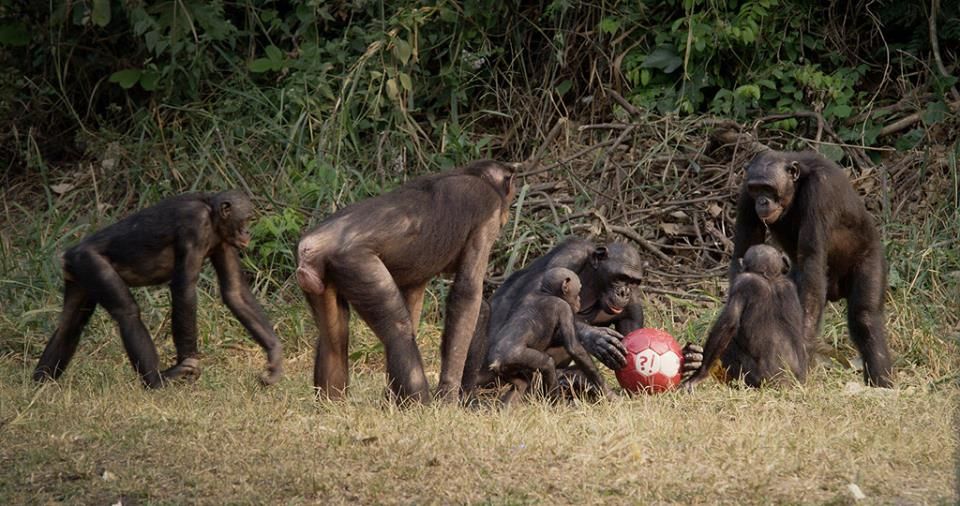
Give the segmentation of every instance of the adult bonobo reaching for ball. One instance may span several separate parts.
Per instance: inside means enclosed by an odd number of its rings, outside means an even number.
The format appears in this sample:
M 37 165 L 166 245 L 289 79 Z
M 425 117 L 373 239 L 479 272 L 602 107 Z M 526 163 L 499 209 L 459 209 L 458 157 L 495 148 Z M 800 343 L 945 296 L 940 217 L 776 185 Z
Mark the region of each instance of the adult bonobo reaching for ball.
M 732 379 L 742 378 L 748 386 L 757 387 L 767 383 L 784 383 L 793 378 L 801 382 L 805 380 L 808 367 L 809 347 L 803 336 L 803 313 L 794 283 L 787 275 L 790 270 L 790 262 L 784 254 L 769 245 L 756 245 L 749 248 L 739 263 L 740 269 L 731 286 L 726 305 L 711 329 L 705 346 L 703 363 L 698 372 L 684 382 L 688 390 L 707 378 L 715 359 L 720 358 L 725 377 Z
M 839 166 L 813 152 L 781 152 L 769 150 L 758 154 L 749 165 L 739 199 L 733 259 L 730 269 L 731 284 L 737 272 L 737 260 L 753 245 L 763 243 L 768 230 L 794 263 L 794 274 L 804 315 L 804 339 L 812 340 L 816 334 L 826 302 L 847 298 L 849 333 L 864 359 L 864 377 L 869 385 L 892 387 L 890 354 L 887 342 L 883 310 L 886 281 L 886 268 L 880 236 L 862 201 Z
M 320 393 L 339 398 L 348 385 L 348 321 L 350 304 L 384 344 L 389 385 L 398 400 L 429 401 L 429 389 L 415 338 L 426 284 L 439 273 L 452 273 L 455 277 L 448 297 L 441 347 L 442 362 L 438 395 L 448 400 L 457 398 L 465 357 L 477 320 L 482 293 L 483 278 L 492 246 L 509 215 L 509 206 L 515 194 L 512 169 L 496 161 L 479 161 L 459 169 L 415 179 L 391 192 L 347 206 L 327 218 L 303 236 L 299 244 L 297 276 L 319 329 L 313 383 Z
M 559 393 L 555 362 L 566 363 L 572 359 L 597 391 L 610 394 L 590 356 L 576 337 L 574 316 L 580 309 L 581 283 L 575 272 L 565 268 L 551 268 L 545 272 L 539 290 L 526 295 L 499 332 L 491 337 L 491 346 L 486 361 L 486 369 L 511 383 L 512 387 L 500 400 L 507 406 L 514 396 L 523 394 L 529 385 L 531 372 L 540 371 L 547 394 L 555 396 Z
M 281 377 L 282 361 L 281 345 L 267 318 L 249 290 L 241 271 L 238 250 L 246 247 L 250 239 L 247 225 L 253 214 L 253 206 L 245 195 L 235 190 L 214 194 L 186 194 L 168 199 L 134 214 L 87 237 L 64 253 L 64 306 L 57 328 L 47 345 L 34 372 L 34 380 L 59 377 L 75 353 L 81 333 L 97 305 L 103 306 L 118 324 L 125 349 L 132 364 L 147 387 L 162 387 L 165 380 L 199 376 L 200 370 L 197 358 L 197 306 L 196 285 L 204 260 L 209 257 L 215 268 L 224 302 L 268 355 L 268 370 L 260 379 L 265 384 L 273 384 Z M 155 285 L 170 282 L 172 306 L 172 334 L 177 353 L 177 365 L 160 372 L 158 354 L 148 331 L 140 319 L 139 308 L 128 287 Z
M 624 335 L 643 326 L 644 318 L 639 287 L 642 275 L 641 259 L 635 248 L 627 244 L 615 243 L 599 247 L 586 239 L 569 238 L 523 269 L 512 274 L 494 293 L 488 305 L 484 306 L 471 347 L 464 373 L 463 386 L 465 392 L 471 392 L 476 386 L 488 383 L 493 377 L 480 367 L 490 345 L 489 338 L 498 333 L 510 319 L 524 296 L 538 289 L 545 271 L 557 267 L 563 267 L 577 273 L 582 285 L 580 310 L 576 316 L 575 325 L 578 339 L 589 352 L 609 368 L 620 369 L 626 362 L 626 351 L 621 341 Z M 684 350 L 684 371 L 689 374 L 699 367 L 702 349 L 695 345 L 687 345 Z M 568 365 L 557 363 L 558 367 Z

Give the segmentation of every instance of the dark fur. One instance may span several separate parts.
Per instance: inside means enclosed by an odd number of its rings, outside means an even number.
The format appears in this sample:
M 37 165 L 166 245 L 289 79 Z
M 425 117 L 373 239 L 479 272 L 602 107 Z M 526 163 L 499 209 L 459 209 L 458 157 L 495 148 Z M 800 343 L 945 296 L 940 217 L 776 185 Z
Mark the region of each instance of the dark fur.
M 869 385 L 891 387 L 891 359 L 886 337 L 883 307 L 886 284 L 886 266 L 880 237 L 872 218 L 840 167 L 815 153 L 766 151 L 760 154 L 750 163 L 739 200 L 734 251 L 730 274 L 731 280 L 736 272 L 736 262 L 750 246 L 764 242 L 768 230 L 794 263 L 794 273 L 804 314 L 804 339 L 812 340 L 817 333 L 826 301 L 846 298 L 848 303 L 848 326 L 851 338 L 864 358 L 864 379 Z M 766 225 L 759 217 L 765 215 Z
M 439 395 L 449 397 L 457 396 L 465 355 L 476 324 L 482 292 L 482 284 L 490 250 L 508 216 L 514 192 L 512 169 L 493 161 L 480 161 L 460 169 L 416 179 L 393 191 L 348 206 L 330 216 L 304 235 L 298 247 L 298 278 L 319 328 L 313 385 L 326 396 L 340 397 L 348 386 L 347 357 L 349 305 L 353 307 L 385 345 L 389 386 L 398 398 L 426 402 L 429 398 L 429 389 L 415 338 L 426 283 L 441 272 L 456 276 L 449 293 L 441 347 L 442 361 Z
M 790 269 L 789 260 L 772 246 L 754 245 L 747 251 L 741 262 L 742 269 L 735 277 L 724 309 L 712 327 L 706 342 L 702 367 L 685 382 L 689 389 L 706 378 L 715 359 L 720 358 L 727 378 L 741 378 L 749 386 L 758 387 L 766 383 L 785 383 L 794 378 L 801 382 L 805 381 L 809 360 L 809 347 L 802 334 L 803 314 L 795 286 L 787 275 Z
M 282 361 L 281 346 L 270 323 L 250 291 L 242 275 L 237 249 L 245 247 L 249 241 L 248 222 L 254 212 L 249 199 L 241 193 L 233 191 L 214 194 L 186 194 L 168 199 L 134 214 L 85 238 L 77 245 L 66 251 L 63 257 L 65 282 L 64 305 L 59 324 L 46 347 L 34 373 L 34 379 L 57 378 L 62 374 L 76 351 L 81 333 L 97 305 L 103 306 L 118 324 L 123 342 L 131 363 L 148 387 L 161 387 L 164 381 L 184 376 L 198 376 L 196 310 L 196 283 L 205 258 L 210 258 L 216 270 L 223 300 L 268 355 L 268 372 L 260 379 L 267 384 L 276 382 L 281 375 Z M 128 287 L 154 285 L 170 282 L 172 305 L 172 333 L 177 352 L 177 365 L 161 372 L 156 348 L 140 318 L 139 308 Z
M 564 268 L 552 268 L 547 271 L 538 290 L 525 296 L 511 316 L 498 333 L 491 337 L 491 347 L 486 359 L 486 369 L 513 385 L 511 389 L 501 400 L 506 406 L 514 396 L 523 394 L 528 386 L 531 372 L 540 371 L 547 394 L 556 396 L 558 392 L 557 375 L 553 356 L 569 356 L 586 375 L 592 385 L 599 391 L 607 392 L 604 382 L 588 353 L 576 337 L 574 316 L 580 309 L 580 280 L 574 272 Z
M 478 385 L 488 384 L 493 376 L 481 366 L 490 344 L 490 337 L 499 334 L 512 317 L 525 296 L 538 290 L 545 272 L 552 268 L 563 267 L 577 273 L 581 282 L 581 308 L 575 319 L 577 338 L 588 351 L 609 367 L 616 369 L 625 364 L 625 350 L 621 342 L 622 335 L 643 326 L 644 318 L 639 284 L 642 273 L 640 256 L 632 246 L 617 243 L 599 247 L 584 239 L 569 238 L 523 269 L 514 273 L 494 292 L 489 304 L 483 308 L 481 319 L 487 325 L 479 325 L 471 346 L 464 372 L 463 388 L 468 393 Z M 558 367 L 569 365 L 570 359 L 555 361 Z

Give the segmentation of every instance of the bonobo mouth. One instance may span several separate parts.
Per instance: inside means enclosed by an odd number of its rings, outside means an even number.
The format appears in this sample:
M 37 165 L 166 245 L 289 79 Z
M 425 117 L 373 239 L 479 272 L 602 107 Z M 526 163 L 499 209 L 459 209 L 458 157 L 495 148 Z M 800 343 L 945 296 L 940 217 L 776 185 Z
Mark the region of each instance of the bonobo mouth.
M 248 246 L 250 242 L 250 238 L 238 238 L 235 240 L 235 244 L 239 249 L 244 249 Z
M 606 306 L 606 312 L 612 315 L 617 315 L 623 312 L 624 308 L 613 305 L 608 303 L 604 305 Z

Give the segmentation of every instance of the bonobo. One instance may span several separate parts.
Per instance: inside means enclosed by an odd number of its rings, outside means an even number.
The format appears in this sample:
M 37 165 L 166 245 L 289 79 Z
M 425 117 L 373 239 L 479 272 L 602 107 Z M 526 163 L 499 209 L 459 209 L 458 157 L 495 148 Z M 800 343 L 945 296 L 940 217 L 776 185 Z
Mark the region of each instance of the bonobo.
M 507 406 L 515 396 L 523 394 L 527 389 L 532 371 L 540 371 L 547 394 L 555 396 L 559 393 L 554 355 L 558 357 L 556 361 L 564 363 L 572 359 L 588 378 L 594 388 L 609 395 L 603 380 L 589 355 L 577 338 L 574 323 L 574 316 L 580 309 L 580 281 L 575 272 L 565 268 L 551 268 L 544 273 L 541 285 L 537 291 L 526 295 L 498 333 L 491 337 L 491 347 L 487 357 L 487 369 L 511 383 L 512 387 L 500 400 Z
M 793 273 L 804 314 L 803 332 L 805 340 L 813 340 L 817 332 L 826 302 L 847 298 L 848 331 L 864 360 L 864 378 L 869 385 L 892 387 L 890 353 L 886 337 L 883 307 L 886 282 L 886 268 L 880 236 L 862 201 L 839 166 L 813 152 L 782 152 L 769 150 L 759 154 L 749 164 L 739 199 L 733 257 L 729 275 L 732 282 L 737 270 L 737 261 L 751 246 L 764 243 L 768 230 L 794 263 Z
M 803 315 L 795 285 L 789 277 L 790 263 L 786 256 L 771 246 L 757 245 L 751 247 L 740 261 L 740 271 L 734 279 L 725 307 L 711 329 L 705 345 L 703 364 L 698 371 L 685 382 L 686 388 L 691 389 L 707 377 L 715 360 L 720 357 L 725 378 L 742 378 L 747 386 L 757 387 L 767 383 L 786 383 L 793 378 L 800 382 L 805 381 L 808 366 L 809 348 L 802 333 Z
M 512 169 L 498 162 L 486 160 L 443 173 L 417 178 L 390 192 L 348 206 L 331 215 L 303 236 L 299 244 L 297 277 L 319 328 L 313 382 L 319 393 L 331 397 L 342 397 L 348 385 L 349 306 L 353 307 L 384 344 L 389 386 L 398 401 L 428 402 L 429 388 L 415 337 L 426 285 L 436 274 L 451 273 L 455 276 L 447 301 L 444 329 L 441 338 L 441 372 L 437 395 L 447 400 L 456 400 L 467 350 L 477 321 L 484 277 L 491 248 L 509 215 L 509 207 L 515 194 Z
M 247 226 L 254 208 L 245 195 L 236 190 L 213 194 L 191 193 L 163 200 L 85 238 L 62 255 L 65 282 L 63 307 L 58 326 L 49 341 L 34 372 L 33 379 L 59 378 L 76 352 L 81 332 L 98 305 L 102 306 L 118 324 L 123 344 L 131 363 L 145 385 L 152 388 L 162 387 L 165 381 L 181 378 L 196 379 L 200 373 L 197 345 L 197 307 L 196 284 L 205 259 L 209 257 L 216 271 L 223 301 L 267 354 L 267 372 L 260 377 L 263 384 L 274 384 L 282 374 L 282 353 L 280 343 L 263 311 L 254 298 L 242 274 L 238 250 L 246 247 L 251 239 Z M 170 282 L 172 306 L 172 333 L 177 355 L 177 364 L 163 371 L 159 370 L 158 355 L 129 287 L 149 286 Z
M 479 385 L 489 384 L 493 376 L 481 366 L 490 345 L 489 338 L 498 334 L 509 320 L 525 295 L 536 291 L 541 284 L 544 273 L 553 267 L 563 267 L 577 273 L 582 286 L 580 311 L 576 314 L 575 325 L 577 337 L 587 351 L 609 368 L 620 369 L 626 362 L 626 351 L 621 341 L 624 335 L 643 326 L 644 318 L 639 287 L 642 276 L 642 263 L 638 252 L 630 245 L 619 243 L 598 246 L 585 239 L 571 238 L 564 241 L 523 269 L 512 274 L 493 294 L 488 305 L 484 304 L 464 371 L 463 386 L 465 392 L 471 392 Z M 702 357 L 700 346 L 689 344 L 684 349 L 684 373 L 691 374 L 698 369 Z M 557 363 L 556 367 L 566 367 L 569 363 Z

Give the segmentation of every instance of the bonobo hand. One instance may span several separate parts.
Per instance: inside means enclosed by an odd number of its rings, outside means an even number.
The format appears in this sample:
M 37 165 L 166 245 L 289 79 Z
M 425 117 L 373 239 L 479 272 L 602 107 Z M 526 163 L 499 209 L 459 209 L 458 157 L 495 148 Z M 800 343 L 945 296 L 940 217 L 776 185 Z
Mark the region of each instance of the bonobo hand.
M 260 375 L 260 383 L 264 386 L 272 385 L 278 382 L 282 375 L 282 353 L 281 348 L 278 346 L 268 352 L 268 361 L 267 370 Z
M 622 342 L 623 335 L 610 328 L 602 327 L 589 327 L 579 332 L 578 337 L 586 350 L 593 356 L 610 369 L 618 370 L 626 364 L 626 350 Z
M 685 380 L 688 379 L 701 368 L 703 359 L 703 348 L 700 346 L 692 343 L 688 343 L 683 346 L 682 352 L 684 360 L 682 368 L 682 376 Z

